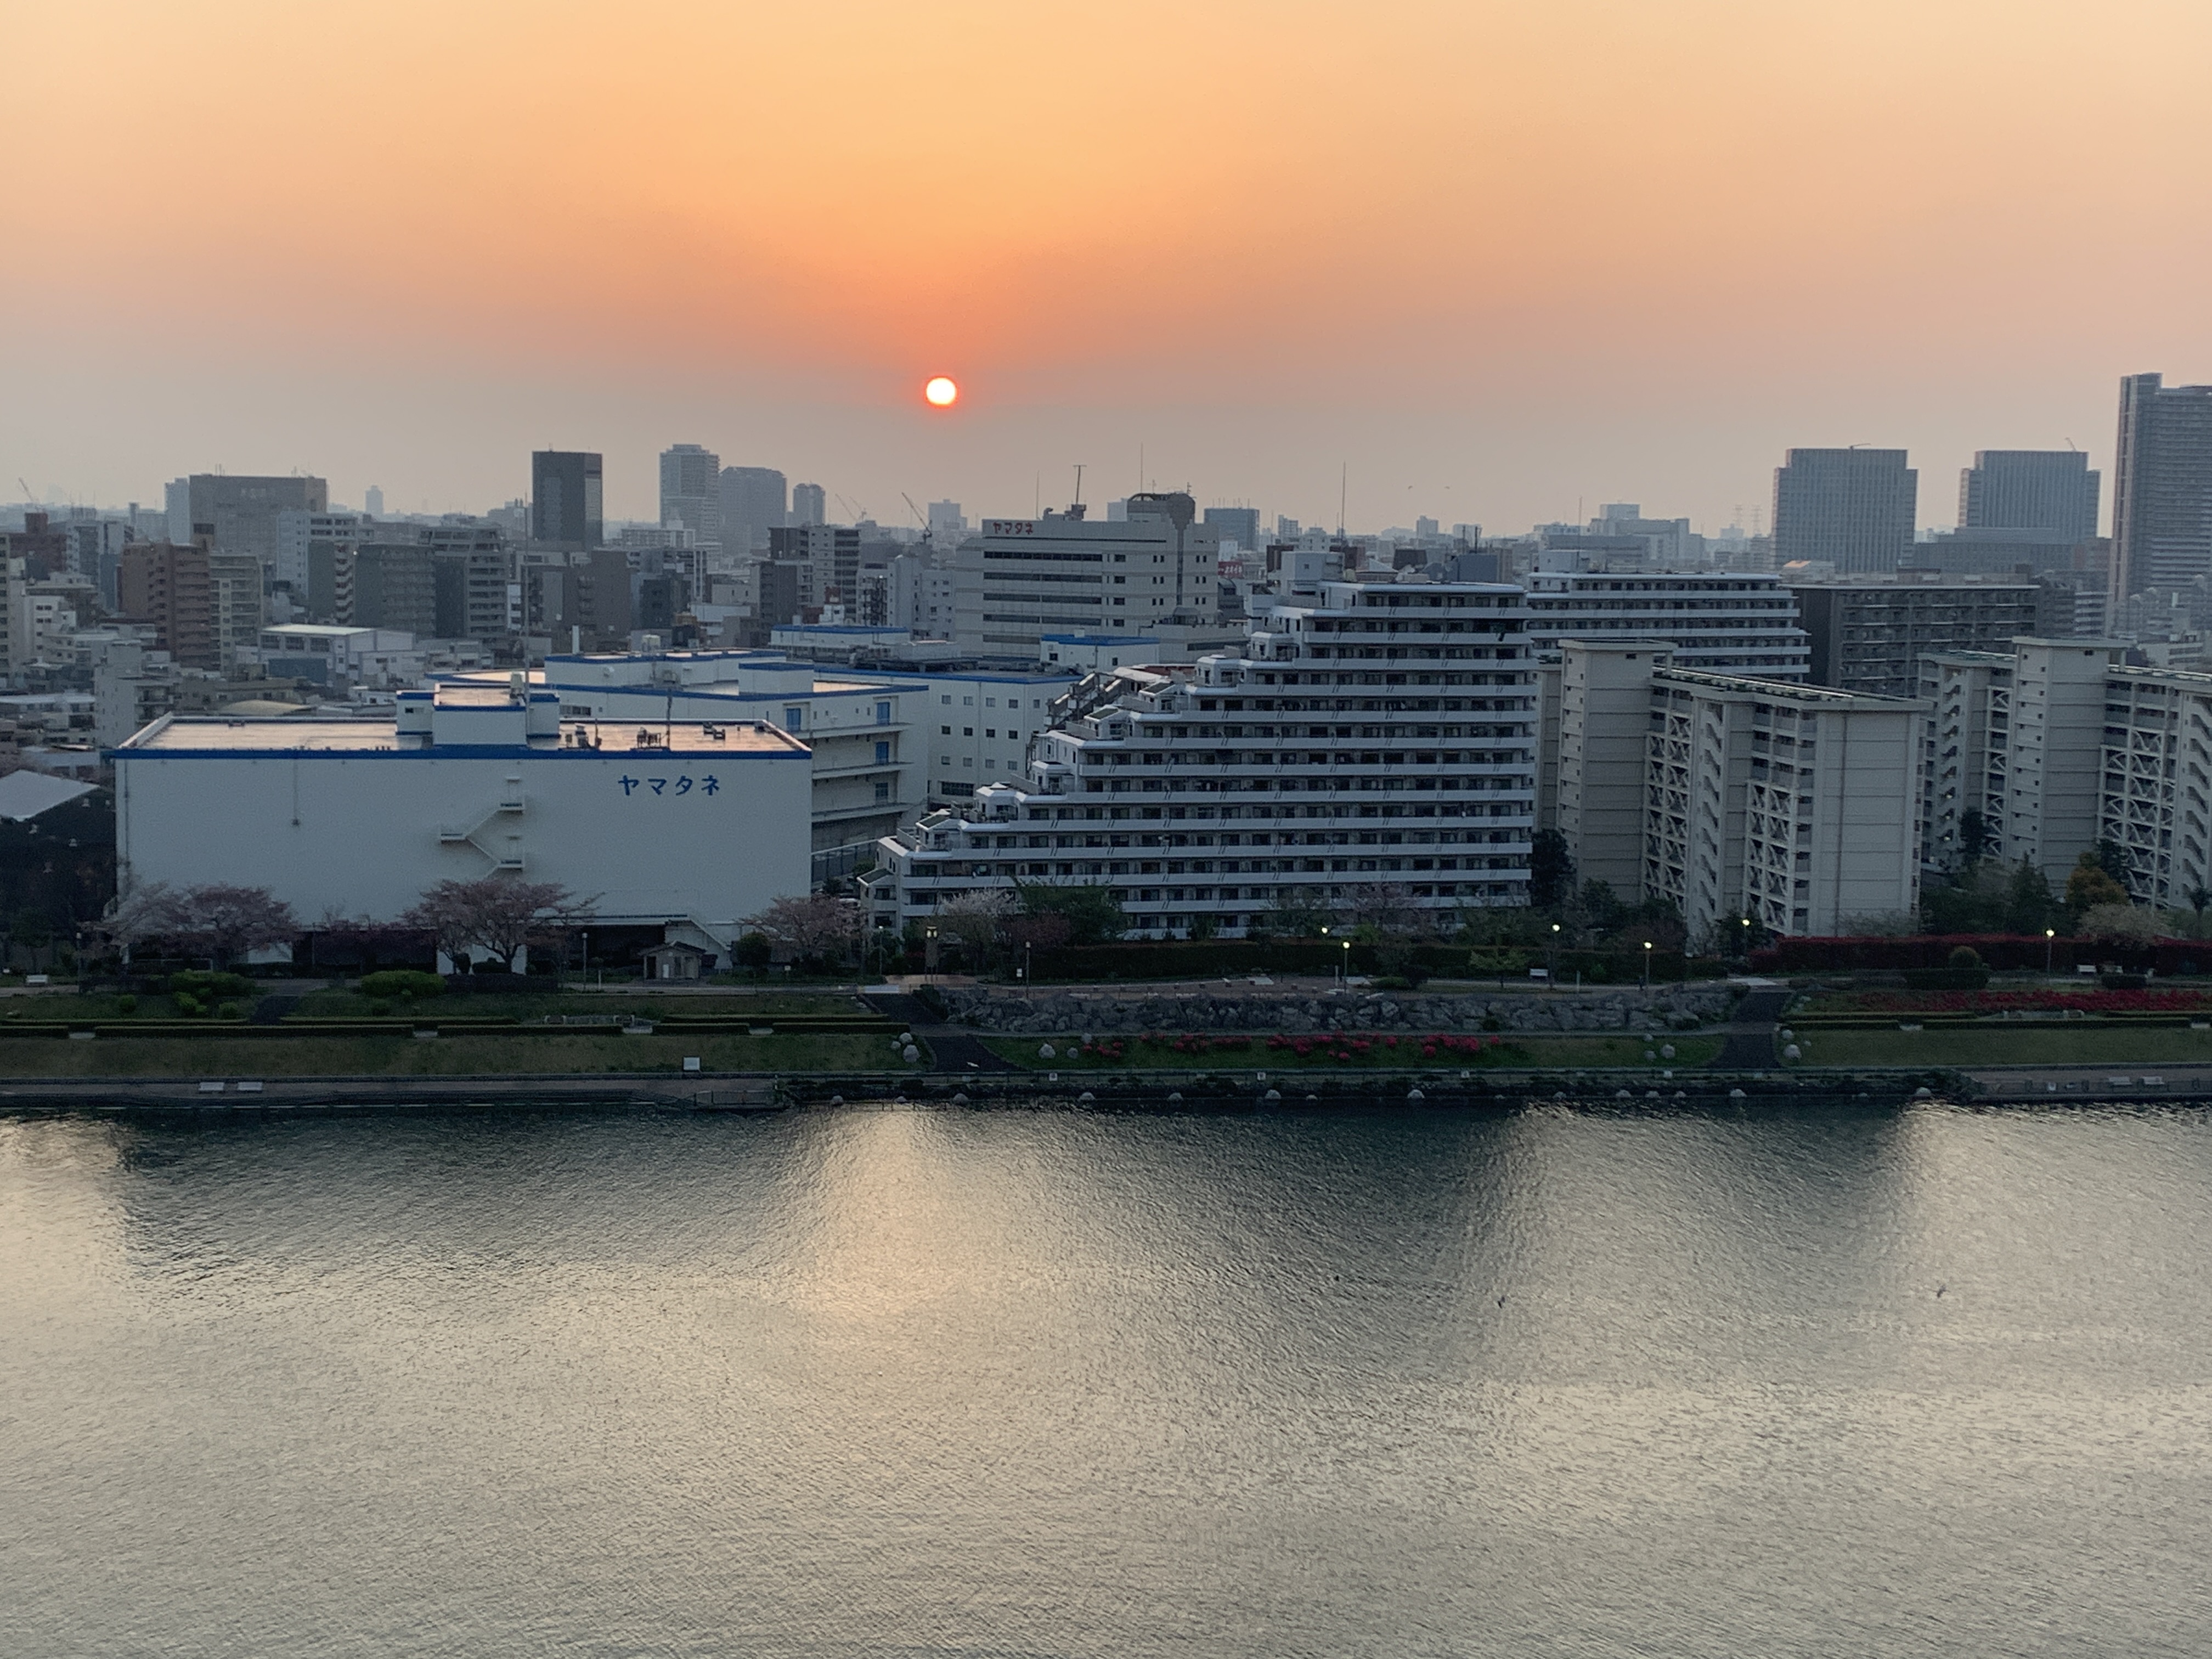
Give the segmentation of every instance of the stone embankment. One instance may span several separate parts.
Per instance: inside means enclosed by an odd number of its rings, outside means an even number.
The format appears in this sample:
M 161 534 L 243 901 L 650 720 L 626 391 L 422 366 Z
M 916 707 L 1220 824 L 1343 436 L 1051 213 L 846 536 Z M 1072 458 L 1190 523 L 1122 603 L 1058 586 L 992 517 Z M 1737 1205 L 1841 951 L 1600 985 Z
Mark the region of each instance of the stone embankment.
M 1504 994 L 1337 992 L 1319 995 L 1205 989 L 1152 994 L 1103 991 L 1042 991 L 1029 994 L 985 988 L 948 988 L 943 992 L 953 1022 L 1007 1035 L 1167 1031 L 1324 1032 L 1332 1030 L 1581 1032 L 1656 1029 L 1686 1030 L 1726 1018 L 1736 994 L 1733 988 L 1706 985 L 1638 991 L 1534 993 Z

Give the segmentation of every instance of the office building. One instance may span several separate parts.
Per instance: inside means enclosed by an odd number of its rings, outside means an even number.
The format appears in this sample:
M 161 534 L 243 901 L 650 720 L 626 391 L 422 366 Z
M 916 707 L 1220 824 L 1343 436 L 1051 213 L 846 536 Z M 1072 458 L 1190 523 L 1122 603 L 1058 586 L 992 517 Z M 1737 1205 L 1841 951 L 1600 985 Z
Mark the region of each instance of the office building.
M 793 526 L 820 526 L 826 523 L 826 490 L 817 483 L 802 483 L 792 486 L 789 522 Z
M 265 887 L 303 920 L 333 915 L 393 921 L 438 882 L 510 872 L 528 881 L 561 884 L 588 904 L 592 926 L 665 926 L 675 936 L 725 952 L 743 921 L 778 898 L 806 892 L 811 757 L 804 742 L 769 724 L 562 720 L 559 696 L 499 684 L 451 683 L 400 695 L 395 720 L 161 719 L 116 750 L 118 890 L 125 899 L 148 884 Z
M 933 545 L 941 552 L 949 552 L 968 532 L 969 526 L 958 501 L 938 501 L 927 503 L 926 520 L 928 535 Z
M 674 445 L 659 455 L 659 525 L 665 528 L 682 527 L 700 541 L 719 541 L 721 513 L 719 456 L 698 445 L 685 443 Z
M 1801 623 L 1810 641 L 1810 680 L 1814 684 L 1854 692 L 1911 698 L 1920 691 L 1920 659 L 1932 653 L 2008 650 L 2015 636 L 2037 634 L 2041 619 L 2059 604 L 2071 615 L 2071 595 L 2047 589 L 2033 578 L 1983 577 L 1911 569 L 1887 575 L 1814 580 L 1785 577 L 1783 585 L 1795 595 Z
M 739 556 L 768 549 L 769 531 L 787 526 L 788 520 L 786 476 L 770 468 L 726 466 L 720 475 L 722 547 L 726 553 Z
M 302 606 L 308 603 L 310 550 L 316 545 L 356 546 L 369 533 L 360 514 L 288 509 L 277 514 L 276 550 L 270 571 L 271 586 L 285 587 Z
M 1705 943 L 1750 919 L 1778 934 L 1826 936 L 1854 930 L 1863 918 L 1914 914 L 1919 899 L 1923 702 L 1676 669 L 1652 642 L 1566 641 L 1563 647 L 1559 793 L 1562 829 L 1585 867 L 1621 875 L 1633 848 L 1642 859 L 1638 895 L 1677 906 L 1692 940 Z M 1641 814 L 1630 807 L 1640 790 Z
M 604 498 L 602 457 L 596 453 L 547 451 L 532 453 L 532 539 L 543 545 L 586 551 L 604 545 Z
M 1213 530 L 1220 544 L 1234 543 L 1242 550 L 1257 551 L 1261 546 L 1258 510 L 1248 507 L 1212 507 L 1204 510 L 1204 524 Z
M 1188 671 L 1130 668 L 1088 676 L 1056 701 L 1019 776 L 980 786 L 972 800 L 881 842 L 878 871 L 863 881 L 872 918 L 878 928 L 927 921 L 961 893 L 1012 890 L 1019 881 L 1107 884 L 1117 891 L 1132 937 L 1264 931 L 1273 910 L 1454 908 L 1525 904 L 1534 787 L 1533 690 L 1520 592 L 1505 586 L 1330 583 L 1306 604 L 1279 608 L 1237 655 L 1208 656 Z
M 1129 497 L 1126 520 L 1102 523 L 1088 520 L 1081 505 L 1035 520 L 985 520 L 980 535 L 963 543 L 956 553 L 956 642 L 964 653 L 1036 660 L 1042 636 L 1048 633 L 1131 631 L 1158 634 L 1170 625 L 1218 627 L 1218 532 L 1197 522 L 1191 496 L 1174 492 Z
M 337 557 L 350 565 L 350 601 L 331 620 L 344 625 L 404 631 L 426 638 L 439 633 L 436 563 L 431 548 L 420 543 L 379 544 L 367 544 Z
M 210 538 L 217 553 L 251 556 L 267 571 L 272 570 L 279 556 L 279 516 L 291 511 L 319 515 L 329 512 L 327 482 L 313 477 L 259 477 L 216 474 L 188 476 L 167 485 L 168 542 L 181 548 L 199 538 Z
M 854 526 L 811 525 L 775 528 L 768 532 L 769 560 L 801 568 L 800 606 L 818 607 L 835 602 L 850 606 L 858 597 L 862 544 L 861 530 Z
M 2087 455 L 2075 450 L 2059 451 L 1981 451 L 1961 473 L 1958 522 L 1960 532 L 1984 540 L 2045 540 L 2069 548 L 2097 535 L 2101 475 L 2088 467 Z
M 498 641 L 512 632 L 509 583 L 510 555 L 501 530 L 483 522 L 451 522 L 423 528 L 421 537 L 432 555 L 435 613 L 434 632 L 438 639 Z
M 1902 449 L 1790 449 L 1785 465 L 1776 471 L 1773 514 L 1773 557 L 1778 566 L 1800 562 L 1826 564 L 1839 574 L 1891 573 L 1907 561 L 1914 541 L 1917 515 L 1917 474 Z
M 1798 625 L 1796 598 L 1772 575 L 1752 573 L 1566 571 L 1539 571 L 1527 578 L 1529 636 L 1541 655 L 1554 654 L 1562 639 L 1662 638 L 1671 642 L 1675 667 L 1778 679 L 1803 680 L 1810 671 L 1811 647 L 1805 630 Z M 1492 556 L 1470 553 L 1461 557 L 1478 562 Z
M 2113 499 L 2112 616 L 2119 615 L 2122 600 L 2148 587 L 2177 587 L 2212 572 L 2212 385 L 2164 387 L 2160 374 L 2128 376 L 2122 381 Z
M 264 618 L 260 561 L 252 554 L 218 552 L 205 544 L 134 544 L 125 550 L 118 572 L 118 599 L 125 616 L 152 625 L 154 646 L 181 667 L 227 672 L 255 645 Z

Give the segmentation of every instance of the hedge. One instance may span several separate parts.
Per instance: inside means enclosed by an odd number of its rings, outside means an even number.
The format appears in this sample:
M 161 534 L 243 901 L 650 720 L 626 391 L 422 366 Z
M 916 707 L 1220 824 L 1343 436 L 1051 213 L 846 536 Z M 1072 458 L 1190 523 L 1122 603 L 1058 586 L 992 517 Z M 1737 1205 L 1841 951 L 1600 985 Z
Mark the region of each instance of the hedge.
M 1645 970 L 1644 953 L 1470 946 L 1428 943 L 1393 946 L 1354 943 L 1348 952 L 1338 940 L 1303 939 L 1279 940 L 1139 941 L 1036 951 L 1031 964 L 1036 981 L 1079 982 L 1209 978 L 1270 974 L 1331 975 L 1347 965 L 1355 975 L 1403 975 L 1417 978 L 1498 978 L 1500 961 L 1517 963 L 1503 969 L 1506 981 L 1528 983 L 1529 969 L 1555 960 L 1558 982 L 1572 986 L 1579 971 L 1586 984 L 1625 986 L 1639 983 Z M 1648 966 L 1654 982 L 1676 982 L 1685 976 L 1681 953 L 1654 951 Z M 1714 977 L 1726 970 L 1717 961 L 1693 957 L 1688 965 L 1690 977 Z
M 2122 945 L 2110 941 L 1998 934 L 1851 938 L 1786 937 L 1750 955 L 1753 972 L 1885 971 L 1948 969 L 1951 952 L 1962 946 L 1974 949 L 1986 968 L 2000 971 L 2044 971 L 2047 957 L 2053 972 L 2071 973 L 2078 967 L 2117 963 L 2136 971 L 2151 970 L 2164 977 L 2212 970 L 2212 940 L 2160 939 L 2149 945 Z

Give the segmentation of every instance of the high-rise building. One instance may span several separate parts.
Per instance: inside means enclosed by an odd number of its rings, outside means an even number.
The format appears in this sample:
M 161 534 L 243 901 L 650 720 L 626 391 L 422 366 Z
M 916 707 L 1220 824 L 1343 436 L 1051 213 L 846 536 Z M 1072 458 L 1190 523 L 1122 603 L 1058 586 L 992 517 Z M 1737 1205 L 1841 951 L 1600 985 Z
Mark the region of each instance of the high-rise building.
M 1977 451 L 1972 465 L 1961 471 L 1958 524 L 1961 532 L 1973 532 L 1978 539 L 2014 541 L 2046 540 L 2069 547 L 2095 537 L 2100 491 L 2100 473 L 2087 467 L 2087 456 L 2077 451 Z
M 268 570 L 277 560 L 280 515 L 290 510 L 320 514 L 328 511 L 327 482 L 312 477 L 260 477 L 214 474 L 191 476 L 173 481 L 167 489 L 169 543 L 183 548 L 200 537 L 212 538 L 217 552 L 252 556 Z
M 789 522 L 793 528 L 826 524 L 826 492 L 823 487 L 816 483 L 801 483 L 792 486 Z
M 2008 651 L 2014 637 L 2036 634 L 2048 599 L 2036 579 L 1948 574 L 1915 569 L 1884 576 L 1822 579 L 1783 578 L 1794 598 L 1810 646 L 1809 677 L 1813 683 L 1856 693 L 1911 697 L 1917 694 L 1922 680 L 1921 659 L 1932 653 Z
M 1893 572 L 1909 558 L 1916 533 L 1917 475 L 1903 450 L 1846 449 L 1792 449 L 1774 477 L 1773 556 L 1778 566 L 1801 561 L 1829 563 L 1838 574 Z
M 1171 623 L 1216 624 L 1220 619 L 1217 575 L 1218 531 L 1196 522 L 1192 497 L 1178 493 L 1141 494 L 1128 498 L 1125 520 L 1088 522 L 1080 505 L 1035 520 L 984 520 L 980 537 L 961 546 L 956 556 L 957 607 L 956 641 L 963 650 L 993 656 L 1036 656 L 1043 634 L 1073 631 L 1096 634 L 1118 629 L 1145 633 Z
M 204 543 L 184 545 L 161 543 L 133 544 L 124 550 L 117 580 L 121 606 L 128 617 L 153 624 L 155 645 L 180 666 L 227 672 L 256 646 L 264 618 L 260 562 L 250 554 L 216 552 Z
M 316 513 L 289 509 L 277 515 L 276 549 L 270 573 L 272 584 L 288 588 L 301 605 L 307 602 L 310 549 L 317 544 L 357 545 L 366 532 L 361 515 L 343 513 Z
M 1214 507 L 1205 509 L 1204 524 L 1215 530 L 1222 542 L 1234 541 L 1241 550 L 1251 551 L 1261 547 L 1258 510 L 1249 507 Z
M 2178 586 L 2212 572 L 2212 385 L 2164 387 L 2160 374 L 2128 376 L 2122 383 L 2115 469 L 2112 612 L 2118 617 L 2119 599 L 2150 586 Z
M 385 493 L 380 485 L 369 485 L 364 492 L 363 512 L 371 518 L 381 515 L 385 510 Z
M 659 523 L 663 528 L 682 526 L 703 541 L 719 539 L 721 514 L 719 456 L 700 446 L 688 443 L 676 445 L 659 454 Z
M 1778 679 L 1803 680 L 1809 672 L 1811 649 L 1806 631 L 1798 623 L 1798 600 L 1771 574 L 1739 572 L 1568 572 L 1533 573 L 1528 580 L 1530 636 L 1540 654 L 1553 655 L 1563 640 L 1663 639 L 1672 642 L 1674 667 Z M 1469 552 L 1460 559 L 1476 562 L 1496 556 Z
M 723 468 L 720 476 L 722 545 L 726 553 L 741 555 L 767 547 L 769 529 L 786 527 L 788 520 L 787 481 L 784 473 L 771 468 L 732 466 Z
M 509 631 L 509 556 L 501 531 L 493 524 L 461 522 L 425 527 L 422 539 L 432 553 L 435 603 L 434 634 L 441 639 L 499 640 Z
M 582 550 L 596 549 L 604 544 L 603 463 L 599 453 L 543 451 L 532 453 L 532 539 L 540 544 Z
M 927 529 L 933 544 L 940 553 L 950 551 L 968 531 L 969 526 L 958 501 L 941 500 L 927 503 Z

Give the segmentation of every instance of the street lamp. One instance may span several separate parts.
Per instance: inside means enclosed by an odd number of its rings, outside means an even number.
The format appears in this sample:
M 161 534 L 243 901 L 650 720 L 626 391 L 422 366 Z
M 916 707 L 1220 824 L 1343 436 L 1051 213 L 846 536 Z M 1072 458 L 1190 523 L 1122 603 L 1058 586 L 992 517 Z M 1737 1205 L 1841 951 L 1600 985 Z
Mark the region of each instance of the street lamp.
M 1650 954 L 1654 948 L 1654 942 L 1647 940 L 1643 942 L 1643 947 L 1645 953 L 1644 963 L 1643 988 L 1647 993 L 1650 985 L 1650 968 L 1652 958 Z
M 1557 988 L 1557 951 L 1562 929 L 1560 923 L 1555 922 L 1550 926 L 1551 935 L 1549 958 L 1547 976 L 1549 988 Z
M 2053 954 L 2055 948 L 2055 928 L 2045 927 L 2046 943 L 2046 978 L 2053 973 Z
M 1340 961 L 1342 965 L 1340 977 L 1343 983 L 1348 990 L 1349 967 L 1349 953 L 1352 948 L 1352 941 L 1347 939 L 1341 941 L 1342 956 Z
M 934 921 L 925 925 L 925 972 L 933 975 L 938 971 L 939 956 L 939 929 Z

